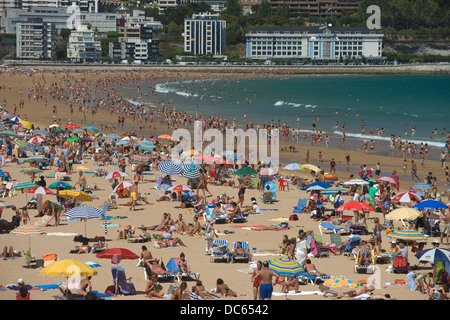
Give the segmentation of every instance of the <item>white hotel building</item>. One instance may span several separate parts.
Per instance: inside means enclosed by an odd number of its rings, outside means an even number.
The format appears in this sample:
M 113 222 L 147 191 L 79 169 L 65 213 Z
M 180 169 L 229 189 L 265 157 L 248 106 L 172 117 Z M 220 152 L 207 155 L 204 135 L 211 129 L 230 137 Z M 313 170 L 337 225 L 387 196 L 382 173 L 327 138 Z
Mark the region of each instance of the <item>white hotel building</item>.
M 252 29 L 246 34 L 247 46 L 247 58 L 256 59 L 293 59 L 338 60 L 340 59 L 364 57 L 370 59 L 382 59 L 382 42 L 383 34 L 378 30 L 373 30 L 366 28 L 334 27 L 318 26 L 316 27 L 259 27 Z

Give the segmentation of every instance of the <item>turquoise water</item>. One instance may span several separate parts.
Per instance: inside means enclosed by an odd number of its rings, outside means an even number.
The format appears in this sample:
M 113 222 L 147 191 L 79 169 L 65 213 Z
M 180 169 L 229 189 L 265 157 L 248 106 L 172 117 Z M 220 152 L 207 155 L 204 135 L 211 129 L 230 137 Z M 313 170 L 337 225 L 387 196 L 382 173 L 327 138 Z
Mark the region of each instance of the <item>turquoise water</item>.
M 305 133 L 313 129 L 312 122 L 316 117 L 316 129 L 331 135 L 341 135 L 344 122 L 347 136 L 355 138 L 371 138 L 381 140 L 389 140 L 390 134 L 401 135 L 404 140 L 422 141 L 439 148 L 444 147 L 446 137 L 441 134 L 443 129 L 450 130 L 450 105 L 449 100 L 450 76 L 429 75 L 312 75 L 274 78 L 209 80 L 190 82 L 190 81 L 160 84 L 155 88 L 158 93 L 157 99 L 161 99 L 180 110 L 201 115 L 222 114 L 230 123 L 234 118 L 241 124 L 245 123 L 243 114 L 247 114 L 247 122 L 251 120 L 255 123 L 264 123 L 273 120 L 277 123 L 285 123 L 292 128 L 298 128 Z M 361 120 L 364 120 L 365 136 L 361 135 Z M 377 136 L 377 129 L 384 128 L 383 137 Z M 410 129 L 416 125 L 416 133 L 412 138 Z M 430 133 L 436 129 L 438 134 L 430 140 Z M 370 127 L 373 131 L 373 136 L 369 137 Z M 301 123 L 297 126 L 297 114 Z

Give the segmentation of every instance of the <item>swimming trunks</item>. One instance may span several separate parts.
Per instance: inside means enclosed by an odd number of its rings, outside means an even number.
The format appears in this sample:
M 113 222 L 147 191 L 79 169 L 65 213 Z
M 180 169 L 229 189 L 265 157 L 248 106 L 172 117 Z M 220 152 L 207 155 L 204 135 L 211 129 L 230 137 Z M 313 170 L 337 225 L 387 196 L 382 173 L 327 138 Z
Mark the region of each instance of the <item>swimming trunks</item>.
M 137 193 L 135 192 L 131 192 L 130 195 L 130 199 L 133 201 L 137 201 Z
M 260 287 L 260 298 L 262 299 L 271 298 L 272 292 L 273 292 L 273 288 L 272 284 L 261 284 Z

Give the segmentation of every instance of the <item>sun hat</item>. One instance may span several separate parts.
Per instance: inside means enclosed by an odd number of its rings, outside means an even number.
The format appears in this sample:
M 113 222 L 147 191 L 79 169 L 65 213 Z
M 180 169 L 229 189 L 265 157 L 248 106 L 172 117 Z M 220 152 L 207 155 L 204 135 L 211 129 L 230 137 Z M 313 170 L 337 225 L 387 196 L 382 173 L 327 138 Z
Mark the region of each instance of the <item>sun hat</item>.
M 20 277 L 17 281 L 18 284 L 24 284 L 25 283 L 23 279 L 21 278 Z
M 435 239 L 431 242 L 434 243 L 438 243 L 439 244 L 440 243 L 439 240 Z

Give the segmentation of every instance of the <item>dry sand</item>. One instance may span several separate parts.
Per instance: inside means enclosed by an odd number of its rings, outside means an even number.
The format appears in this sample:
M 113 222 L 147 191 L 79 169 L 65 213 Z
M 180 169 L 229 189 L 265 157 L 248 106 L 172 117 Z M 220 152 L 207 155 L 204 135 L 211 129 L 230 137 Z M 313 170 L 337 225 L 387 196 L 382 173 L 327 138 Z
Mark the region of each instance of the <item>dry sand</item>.
M 166 264 L 171 257 L 178 257 L 181 252 L 185 253 L 191 270 L 199 273 L 207 291 L 215 287 L 216 278 L 221 278 L 239 295 L 239 299 L 253 299 L 250 275 L 242 271 L 248 270 L 248 264 L 220 263 L 210 263 L 210 257 L 205 255 L 205 240 L 201 237 L 180 235 L 187 247 L 158 249 L 153 247 L 154 240 L 145 244 L 156 258 L 162 258 Z M 139 226 L 143 224 L 147 226 L 160 224 L 163 212 L 170 212 L 175 219 L 181 213 L 188 222 L 192 222 L 192 216 L 187 209 L 177 209 L 174 202 L 156 202 L 156 194 L 162 192 L 152 189 L 155 182 L 148 182 L 140 185 L 140 192 L 147 196 L 154 205 L 140 205 L 135 212 L 130 212 L 126 206 L 107 212 L 113 216 L 127 216 L 126 219 L 111 221 L 121 226 L 108 228 L 108 248 L 123 247 L 140 254 L 142 243 L 129 243 L 125 240 L 116 240 L 118 230 L 126 225 Z M 97 268 L 98 274 L 92 278 L 93 289 L 102 292 L 113 283 L 109 260 L 97 259 L 94 254 L 72 254 L 68 252 L 80 243 L 74 243 L 72 236 L 43 235 L 31 237 L 31 250 L 33 255 L 40 259 L 45 253 L 56 253 L 59 259 L 72 258 L 83 262 L 94 261 L 102 266 Z M 218 239 L 225 239 L 232 245 L 233 241 L 247 240 L 252 248 L 256 247 L 257 251 L 276 250 L 284 234 L 295 238 L 299 229 L 313 230 L 315 234 L 319 234 L 318 223 L 307 215 L 301 214 L 299 221 L 289 221 L 290 231 L 255 231 L 232 227 L 233 225 L 216 225 L 217 231 L 234 230 L 234 234 L 220 235 Z M 0 285 L 15 284 L 18 278 L 23 278 L 27 284 L 34 285 L 54 284 L 66 281 L 65 277 L 47 277 L 39 275 L 39 269 L 24 268 L 24 257 L 0 261 Z M 275 223 L 272 219 L 289 217 L 299 198 L 307 198 L 307 193 L 291 187 L 289 191 L 277 191 L 278 202 L 272 205 L 259 203 L 261 209 L 278 209 L 278 211 L 263 211 L 262 215 L 250 216 L 246 225 L 269 225 Z M 346 153 L 351 155 L 353 165 L 381 162 L 385 173 L 391 173 L 386 167 L 400 169 L 400 159 L 380 156 L 367 156 L 360 152 L 321 147 L 326 165 L 333 156 L 338 162 L 337 175 L 341 180 L 347 180 L 349 173 L 348 169 L 343 163 Z M 368 275 L 354 273 L 354 261 L 345 256 L 332 256 L 325 258 L 311 258 L 319 271 L 338 276 L 345 275 L 357 281 L 368 278 Z M 405 274 L 389 274 L 385 272 L 387 265 L 378 265 L 380 269 L 381 288 L 375 292 L 381 294 L 389 293 L 393 297 L 404 300 L 426 300 L 428 296 L 408 290 L 406 285 L 384 285 L 399 279 L 407 280 Z M 19 99 L 16 92 L 21 88 L 26 91 L 31 85 L 32 78 L 22 75 L 1 75 L 0 84 L 5 85 L 6 89 L 0 91 L 0 101 L 7 100 L 7 110 L 12 112 L 13 106 Z M 125 268 L 127 277 L 131 277 L 139 294 L 132 296 L 118 296 L 113 299 L 122 300 L 147 299 L 143 293 L 146 285 L 143 268 L 136 267 L 137 260 L 125 260 L 120 263 Z M 18 113 L 25 114 L 34 125 L 44 127 L 51 122 L 51 107 L 55 101 L 50 100 L 46 108 L 43 103 L 25 102 L 25 108 Z M 88 185 L 98 184 L 100 190 L 94 192 L 97 198 L 87 205 L 100 207 L 111 192 L 111 182 L 87 173 Z M 0 247 L 13 246 L 15 250 L 26 251 L 28 247 L 28 237 L 2 233 L 0 237 Z M 46 228 L 48 233 L 84 233 L 84 222 L 62 222 L 59 227 L 51 226 Z M 304 164 L 305 148 L 311 149 L 311 158 L 314 163 L 319 147 L 300 146 L 299 153 L 280 152 L 280 157 Z M 76 115 L 71 119 L 82 126 L 103 123 L 115 123 L 115 117 L 101 110 L 94 120 L 85 124 L 80 124 L 81 115 Z M 87 220 L 87 232 L 89 237 L 104 235 L 104 228 L 99 220 Z M 16 165 L 7 164 L 3 169 L 10 172 L 14 180 L 22 182 L 29 181 L 29 176 L 19 172 L 21 168 Z M 428 161 L 426 170 L 434 172 L 440 180 L 440 192 L 444 188 L 442 182 L 443 172 L 438 162 Z M 37 291 L 32 290 L 31 295 L 32 299 L 52 299 L 52 296 L 59 294 L 59 290 Z M 223 192 L 231 196 L 237 197 L 237 190 L 230 187 L 210 186 L 210 190 L 215 197 Z M 26 194 L 17 191 L 14 196 L 5 200 L 19 207 L 26 205 Z M 0 300 L 15 300 L 15 292 L 10 290 L 0 291 Z M 245 195 L 245 203 L 249 205 L 251 197 L 261 198 L 261 194 L 255 190 L 248 190 Z M 57 103 L 59 116 L 63 121 L 68 118 L 67 107 Z M 289 299 L 312 300 L 325 298 L 315 295 L 289 296 Z M 408 176 L 407 181 L 401 180 L 401 191 L 407 191 L 412 182 Z M 302 291 L 319 290 L 317 285 L 307 284 L 300 287 Z M 2 218 L 10 220 L 13 213 L 11 209 L 4 209 Z M 87 160 L 86 166 L 94 171 L 98 168 L 91 160 Z M 387 250 L 390 246 L 384 232 L 382 248 Z M 373 217 L 381 217 L 381 213 L 373 213 L 368 223 L 369 227 L 373 226 Z M 30 210 L 31 224 L 36 221 L 36 210 Z M 253 260 L 265 260 L 276 256 L 255 256 Z M 186 183 L 185 178 L 176 175 L 176 183 Z M 412 265 L 417 263 L 416 258 L 410 252 L 410 261 Z M 74 74 L 75 77 L 93 77 L 90 75 Z M 118 167 L 106 166 L 106 170 L 113 171 Z M 168 284 L 163 283 L 163 291 L 167 292 Z M 323 234 L 323 239 L 329 242 L 329 235 Z M 55 167 L 44 173 L 46 175 L 55 171 Z M 127 167 L 126 171 L 132 177 L 131 167 Z M 419 168 L 419 177 L 423 176 L 425 172 Z M 48 184 L 54 182 L 53 178 L 46 178 Z M 196 283 L 188 281 L 188 289 Z M 55 200 L 53 196 L 45 196 L 45 199 Z M 127 200 L 121 199 L 118 204 L 125 204 Z M 72 178 L 71 184 L 76 183 L 76 178 Z M 47 74 L 46 79 L 56 76 Z M 372 236 L 361 236 L 369 240 Z M 283 300 L 284 296 L 273 298 Z M 11 93 L 7 88 L 12 85 Z M 348 236 L 342 236 L 344 242 Z M 429 240 L 426 248 L 432 244 Z M 282 289 L 278 285 L 275 290 Z

